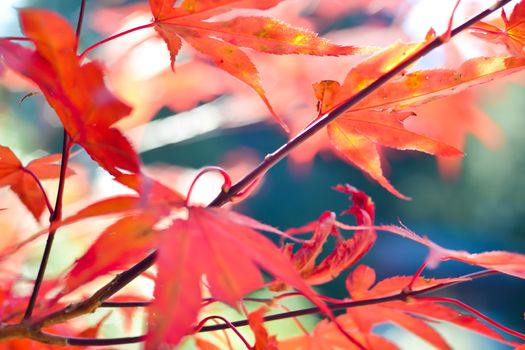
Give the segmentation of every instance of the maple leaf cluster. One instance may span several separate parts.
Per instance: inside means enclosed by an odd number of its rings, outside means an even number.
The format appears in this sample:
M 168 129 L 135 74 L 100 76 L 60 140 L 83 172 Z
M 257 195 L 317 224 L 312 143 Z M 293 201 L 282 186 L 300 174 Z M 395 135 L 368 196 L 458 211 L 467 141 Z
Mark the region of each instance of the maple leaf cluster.
M 148 12 L 153 21 L 112 36 L 78 52 L 80 21 L 76 32 L 65 18 L 47 9 L 20 9 L 19 15 L 23 38 L 0 38 L 0 71 L 18 74 L 40 91 L 65 130 L 62 155 L 48 155 L 23 164 L 10 147 L 0 145 L 0 186 L 10 188 L 36 220 L 37 232 L 0 250 L 1 263 L 6 263 L 40 237 L 47 236 L 46 252 L 31 294 L 19 286 L 24 282 L 13 275 L 0 283 L 0 341 L 0 349 L 123 344 L 142 341 L 147 349 L 160 349 L 192 340 L 201 349 L 232 348 L 229 338 L 212 341 L 201 336 L 208 320 L 219 319 L 234 332 L 249 349 L 398 349 L 397 345 L 373 331 L 376 324 L 394 323 L 440 349 L 453 348 L 432 325 L 435 321 L 452 323 L 519 349 L 521 343 L 506 338 L 480 320 L 523 340 L 525 336 L 501 325 L 456 299 L 421 296 L 423 294 L 496 272 L 525 279 L 525 255 L 501 251 L 476 253 L 447 249 L 400 226 L 375 224 L 375 205 L 368 195 L 347 184 L 334 188 L 348 196 L 352 204 L 341 217 L 353 217 L 353 224 L 342 223 L 334 212 L 324 211 L 316 222 L 284 231 L 222 206 L 247 198 L 269 168 L 314 134 L 310 131 L 325 123 L 327 138 L 315 145 L 314 154 L 329 143 L 334 151 L 396 196 L 407 200 L 385 177 L 381 163 L 382 147 L 418 151 L 442 157 L 461 157 L 462 147 L 430 135 L 429 124 L 413 122 L 428 104 L 442 98 L 453 98 L 473 87 L 525 69 L 524 44 L 525 0 L 516 4 L 510 16 L 502 12 L 503 26 L 477 21 L 471 31 L 481 39 L 506 45 L 508 54 L 473 58 L 463 62 L 456 68 L 415 69 L 416 60 L 455 35 L 451 28 L 441 37 L 430 30 L 423 41 L 409 43 L 397 41 L 383 48 L 335 44 L 308 29 L 296 27 L 272 17 L 236 14 L 236 10 L 275 10 L 283 0 L 151 0 L 133 6 L 138 13 Z M 369 55 L 349 69 L 342 82 L 327 79 L 312 83 L 313 95 L 300 94 L 313 106 L 317 102 L 317 112 L 291 124 L 296 136 L 260 163 L 253 171 L 234 184 L 225 169 L 208 167 L 195 177 L 186 195 L 152 177 L 123 130 L 116 125 L 138 109 L 154 115 L 173 91 L 163 92 L 160 101 L 122 101 L 118 86 L 130 89 L 129 82 L 118 83 L 125 71 L 116 76 L 102 62 L 88 59 L 95 48 L 135 32 L 153 29 L 150 34 L 164 42 L 172 71 L 147 83 L 148 88 L 177 76 L 183 41 L 194 50 L 193 70 L 217 75 L 217 67 L 253 90 L 271 116 L 287 131 L 289 118 L 278 114 L 262 83 L 255 59 L 257 54 L 327 56 Z M 127 188 L 127 193 L 97 200 L 69 215 L 63 215 L 64 184 L 77 174 L 68 164 L 72 147 L 81 148 L 120 185 Z M 377 282 L 374 269 L 357 263 L 374 246 L 378 231 L 388 231 L 429 247 L 429 255 L 415 276 L 396 276 Z M 89 222 L 109 215 L 114 219 L 59 278 L 43 278 L 54 236 L 77 222 Z M 148 308 L 147 335 L 131 338 L 108 339 L 96 338 L 108 315 L 93 325 L 73 326 L 66 321 L 99 309 L 105 303 Z M 325 318 L 309 333 L 296 318 L 302 311 L 273 315 L 272 307 L 285 308 L 281 300 L 294 296 L 304 297 L 315 306 L 304 313 L 321 313 Z M 192 205 L 191 194 L 203 172 L 217 171 L 225 181 L 217 198 L 208 206 Z M 424 267 L 435 267 L 444 260 L 454 260 L 488 270 L 473 275 L 429 280 L 420 276 Z M 243 312 L 255 338 L 253 347 L 227 318 L 213 313 L 217 302 Z M 294 318 L 305 334 L 283 340 L 267 331 L 265 321 L 278 318 Z M 322 285 L 346 274 L 347 299 L 335 300 L 318 294 L 311 286 Z M 149 296 L 115 294 L 142 273 L 155 282 Z M 203 96 L 217 96 L 231 88 L 219 83 L 208 91 L 193 91 L 208 82 L 203 81 L 183 93 L 199 95 L 184 106 L 191 107 Z M 247 309 L 248 294 L 266 288 L 270 296 L 263 307 L 252 310 Z M 42 180 L 58 180 L 56 205 L 51 201 Z M 85 287 L 120 273 L 94 293 Z M 279 245 L 261 232 L 270 233 L 282 241 Z M 475 315 L 465 314 L 446 304 L 453 304 Z M 29 45 L 16 44 L 17 40 L 28 41 Z M 433 119 L 430 125 L 446 125 Z M 333 309 L 345 310 L 335 317 Z M 2 208 L 2 216 L 11 208 Z

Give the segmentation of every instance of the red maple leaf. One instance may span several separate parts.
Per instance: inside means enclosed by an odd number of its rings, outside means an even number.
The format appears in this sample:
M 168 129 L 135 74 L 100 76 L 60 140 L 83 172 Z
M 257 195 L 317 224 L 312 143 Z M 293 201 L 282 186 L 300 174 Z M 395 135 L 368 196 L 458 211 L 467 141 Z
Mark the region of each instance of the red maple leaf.
M 110 126 L 130 113 L 131 108 L 116 98 L 105 85 L 102 66 L 96 62 L 91 62 L 81 65 L 76 53 L 77 41 L 75 33 L 66 20 L 51 11 L 31 9 L 20 11 L 20 19 L 23 32 L 35 44 L 35 50 L 18 45 L 6 40 L 0 40 L 0 55 L 7 66 L 35 83 L 43 93 L 51 107 L 55 110 L 65 129 L 74 142 L 82 146 L 90 156 L 111 174 L 118 175 L 123 170 L 130 172 L 138 172 L 139 162 L 137 155 L 128 141 L 119 130 Z
M 259 269 L 263 269 L 283 282 L 297 289 L 327 313 L 327 308 L 315 295 L 299 275 L 288 260 L 269 239 L 255 231 L 255 229 L 278 233 L 279 231 L 245 216 L 220 208 L 211 208 L 189 207 L 188 212 L 188 219 L 176 219 L 171 226 L 160 235 L 158 258 L 158 274 L 154 291 L 155 301 L 151 307 L 149 321 L 149 334 L 146 349 L 157 349 L 161 343 L 178 344 L 182 337 L 191 333 L 198 316 L 202 300 L 201 283 L 204 274 L 212 297 L 233 306 L 246 294 L 263 287 L 264 281 Z
M 116 271 L 125 269 L 142 257 L 155 247 L 155 231 L 153 227 L 158 220 L 160 215 L 158 213 L 146 212 L 145 213 L 128 216 L 121 219 L 108 227 L 79 259 L 75 263 L 73 267 L 64 280 L 64 288 L 55 299 L 56 300 L 73 291 L 100 276 Z
M 290 243 L 286 244 L 283 249 L 285 254 L 289 257 L 305 281 L 312 285 L 325 283 L 338 277 L 340 273 L 354 264 L 368 252 L 375 242 L 377 236 L 373 229 L 358 230 L 351 238 L 345 239 L 338 230 L 335 213 L 326 210 L 317 221 L 300 228 L 286 230 L 287 234 L 298 234 L 313 231 L 312 238 L 306 241 L 293 253 L 294 244 Z M 339 191 L 350 195 L 352 206 L 343 213 L 355 215 L 357 225 L 372 226 L 375 215 L 375 207 L 370 197 L 349 185 L 341 185 L 334 188 Z M 318 263 L 316 261 L 322 251 L 327 240 L 330 235 L 335 236 L 337 240 L 333 251 Z M 279 290 L 283 288 L 282 284 L 276 284 L 271 287 L 272 290 Z
M 398 349 L 395 345 L 373 333 L 373 328 L 377 325 L 385 323 L 393 323 L 422 338 L 439 349 L 452 349 L 444 339 L 431 325 L 438 321 L 445 321 L 484 335 L 507 344 L 515 344 L 506 340 L 499 334 L 470 315 L 463 315 L 454 309 L 437 303 L 410 299 L 409 301 L 392 301 L 374 305 L 370 305 L 348 308 L 345 314 L 337 317 L 338 322 L 364 345 L 366 349 L 378 350 L 383 349 Z M 402 293 L 413 278 L 412 276 L 399 276 L 386 279 L 375 284 L 375 271 L 368 266 L 360 265 L 349 276 L 347 280 L 347 288 L 353 300 L 368 300 Z M 313 333 L 283 341 L 279 344 L 281 349 L 330 349 L 334 347 L 354 349 L 351 345 L 345 345 L 345 340 L 331 322 L 323 321 L 316 326 Z M 416 291 L 445 283 L 464 280 L 455 278 L 435 279 L 428 279 L 420 277 L 413 281 L 412 290 Z
M 104 216 L 116 216 L 120 217 L 125 216 L 130 217 L 128 220 L 133 220 L 131 217 L 140 218 L 143 216 L 147 218 L 147 222 L 154 222 L 153 217 L 160 217 L 164 215 L 168 215 L 172 209 L 181 207 L 184 202 L 183 196 L 178 192 L 143 174 L 139 173 L 137 174 L 123 174 L 116 177 L 117 181 L 136 191 L 138 195 L 120 195 L 100 200 L 87 206 L 76 213 L 59 221 L 54 222 L 49 226 L 33 234 L 22 241 L 8 247 L 1 252 L 0 258 L 4 259 L 17 251 L 24 246 L 52 230 L 55 230 L 62 226 L 72 224 L 86 219 Z M 141 249 L 139 244 L 135 249 Z M 119 252 L 125 255 L 125 250 Z M 121 223 L 124 227 L 127 224 Z M 122 230 L 119 227 L 117 231 Z
M 15 192 L 22 202 L 38 221 L 47 204 L 44 195 L 37 181 L 58 178 L 60 173 L 60 166 L 56 164 L 60 159 L 60 155 L 50 155 L 31 161 L 25 167 L 12 151 L 8 147 L 0 146 L 0 187 L 9 186 Z M 73 170 L 67 169 L 66 176 L 74 174 Z
M 349 342 L 333 324 L 327 320 L 321 320 L 310 333 L 282 340 L 279 343 L 279 350 L 330 350 L 334 349 L 359 350 L 364 347 L 359 348 L 355 345 Z M 359 331 L 356 324 L 352 319 L 339 317 L 338 320 L 351 336 L 355 338 L 358 342 L 368 350 L 400 350 L 397 346 L 380 336 L 372 333 L 364 333 Z

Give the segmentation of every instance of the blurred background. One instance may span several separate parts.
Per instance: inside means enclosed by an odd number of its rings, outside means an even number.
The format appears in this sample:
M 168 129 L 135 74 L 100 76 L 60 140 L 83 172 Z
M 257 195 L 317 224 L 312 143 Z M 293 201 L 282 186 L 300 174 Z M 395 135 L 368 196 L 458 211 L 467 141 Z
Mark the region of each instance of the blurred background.
M 331 152 L 323 135 L 305 144 L 269 172 L 253 196 L 239 205 L 237 210 L 281 229 L 300 226 L 317 219 L 324 210 L 342 211 L 348 207 L 347 197 L 330 189 L 334 185 L 348 183 L 371 195 L 376 205 L 377 223 L 394 224 L 400 221 L 414 231 L 448 248 L 477 252 L 489 250 L 506 250 L 525 253 L 525 184 L 520 182 L 525 170 L 525 120 L 525 76 L 520 74 L 466 91 L 456 96 L 438 100 L 416 110 L 419 119 L 409 121 L 413 127 L 464 150 L 466 156 L 459 160 L 439 159 L 419 153 L 384 150 L 384 170 L 392 184 L 412 201 L 399 200 Z M 164 44 L 150 31 L 140 31 L 98 48 L 87 57 L 103 61 L 108 69 L 108 80 L 115 92 L 135 108 L 133 114 L 120 125 L 133 140 L 151 174 L 185 192 L 199 168 L 208 165 L 222 165 L 238 180 L 267 155 L 287 141 L 288 136 L 268 114 L 266 108 L 253 91 L 211 65 L 206 59 L 185 46 L 177 59 L 175 74 L 170 71 L 168 54 Z M 439 33 L 444 31 L 455 1 L 290 0 L 263 14 L 272 15 L 292 24 L 312 29 L 340 44 L 385 46 L 398 40 L 421 40 L 431 26 Z M 316 102 L 310 84 L 325 79 L 343 80 L 350 67 L 365 57 L 320 58 L 291 56 L 279 57 L 260 54 L 246 50 L 259 69 L 270 102 L 295 135 L 316 116 Z M 28 161 L 45 152 L 60 152 L 62 132 L 57 119 L 39 94 L 19 101 L 35 88 L 7 71 L 0 85 L 0 144 L 11 147 L 23 159 Z M 448 289 L 443 294 L 458 298 L 507 326 L 523 331 L 525 282 L 511 277 L 496 276 Z M 86 22 L 81 38 L 82 50 L 104 37 L 151 20 L 144 1 L 102 0 L 88 3 Z M 425 258 L 426 248 L 388 233 L 380 233 L 376 245 L 362 261 L 376 269 L 379 279 L 397 275 L 412 275 Z M 72 179 L 66 194 L 71 213 L 94 200 L 121 191 L 107 175 L 98 170 L 86 155 L 81 152 L 73 159 L 78 175 Z M 467 58 L 506 52 L 503 46 L 487 44 L 467 32 L 424 59 L 417 68 L 454 67 Z M 0 36 L 20 36 L 15 8 L 35 6 L 58 11 L 75 23 L 78 13 L 78 1 L 1 0 L 0 5 Z M 70 248 L 53 261 L 51 274 L 59 274 L 76 259 L 95 236 L 86 228 L 61 238 L 59 244 Z M 444 326 L 446 336 L 459 349 L 496 349 L 500 347 L 468 332 Z M 198 183 L 193 201 L 209 202 L 219 190 L 222 181 L 212 174 Z M 458 276 L 476 270 L 463 264 L 447 262 L 423 275 L 430 277 Z M 383 333 L 408 349 L 425 349 L 427 345 L 392 327 L 381 327 Z M 487 5 L 486 1 L 464 0 L 456 13 L 458 23 Z M 343 277 L 320 288 L 324 294 L 339 298 L 347 297 Z M 36 256 L 25 261 L 25 273 L 32 277 L 42 245 L 35 245 Z M 0 190 L 0 207 L 19 205 L 6 188 Z M 11 238 L 20 235 L 20 225 L 10 225 Z M 437 118 L 444 126 L 442 130 L 434 129 L 431 121 Z M 37 228 L 38 222 L 21 226 Z

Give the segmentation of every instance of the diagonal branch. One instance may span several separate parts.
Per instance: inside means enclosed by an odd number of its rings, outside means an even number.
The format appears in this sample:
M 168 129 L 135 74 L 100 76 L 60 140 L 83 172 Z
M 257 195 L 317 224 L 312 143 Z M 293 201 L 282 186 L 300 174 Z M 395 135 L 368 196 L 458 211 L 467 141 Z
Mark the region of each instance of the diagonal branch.
M 221 206 L 230 201 L 241 191 L 265 173 L 297 147 L 337 118 L 347 110 L 358 103 L 411 65 L 435 49 L 446 43 L 449 39 L 438 36 L 427 44 L 374 81 L 369 85 L 327 113 L 309 126 L 287 143 L 272 153 L 267 155 L 261 163 L 226 192 L 221 192 L 212 202 L 209 206 Z M 497 10 L 512 0 L 500 0 L 493 5 L 452 30 L 449 38 L 452 38 Z

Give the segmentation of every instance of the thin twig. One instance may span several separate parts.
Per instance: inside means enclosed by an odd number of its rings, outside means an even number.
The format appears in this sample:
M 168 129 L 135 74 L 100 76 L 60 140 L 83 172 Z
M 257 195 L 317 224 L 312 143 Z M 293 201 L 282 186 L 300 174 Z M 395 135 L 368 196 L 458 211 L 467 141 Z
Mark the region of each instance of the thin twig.
M 152 22 L 147 24 L 135 27 L 116 34 L 100 41 L 90 46 L 83 51 L 79 56 L 80 60 L 84 59 L 89 52 L 103 44 L 116 39 L 123 36 L 139 30 L 140 30 L 153 27 L 156 23 Z
M 150 301 L 144 301 L 140 302 L 105 302 L 101 303 L 100 308 L 134 308 L 147 307 L 152 304 L 151 303 Z
M 72 146 L 70 142 L 69 136 L 64 129 L 63 138 L 62 156 L 59 179 L 58 189 L 55 206 L 50 217 L 50 224 L 61 220 L 62 212 L 62 202 L 65 182 L 70 151 Z M 24 322 L 30 319 L 32 315 L 38 296 L 44 277 L 54 240 L 56 229 L 49 233 L 41 260 L 39 268 L 31 296 L 30 297 L 27 308 L 24 315 Z
M 80 37 L 81 32 L 84 19 L 85 10 L 86 4 L 86 0 L 81 0 L 80 8 L 77 22 L 76 31 L 77 43 L 77 47 L 78 49 L 78 44 Z
M 11 36 L 9 37 L 0 37 L 0 39 L 8 40 L 13 41 L 31 41 L 31 39 L 27 37 L 19 37 Z
M 50 209 L 50 224 L 61 220 L 62 216 L 62 207 L 66 176 L 70 153 L 72 145 L 70 138 L 66 130 L 64 128 L 63 135 L 62 155 L 58 188 L 55 206 L 54 209 Z M 26 321 L 30 319 L 32 315 L 44 277 L 54 240 L 56 229 L 50 232 L 48 236 L 33 289 L 23 320 Z M 82 28 L 83 21 L 85 13 L 86 0 L 81 0 L 79 14 L 76 29 L 76 37 L 77 41 L 75 49 L 78 49 L 78 43 Z M 50 207 L 49 202 L 47 207 Z
M 417 300 L 422 301 L 435 302 L 450 303 L 462 308 L 482 319 L 494 327 L 500 330 L 516 337 L 522 340 L 525 340 L 525 334 L 514 330 L 499 323 L 470 306 L 459 300 L 453 298 L 441 297 L 424 297 L 420 298 L 417 298 Z

